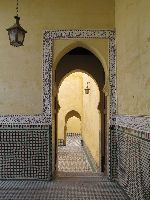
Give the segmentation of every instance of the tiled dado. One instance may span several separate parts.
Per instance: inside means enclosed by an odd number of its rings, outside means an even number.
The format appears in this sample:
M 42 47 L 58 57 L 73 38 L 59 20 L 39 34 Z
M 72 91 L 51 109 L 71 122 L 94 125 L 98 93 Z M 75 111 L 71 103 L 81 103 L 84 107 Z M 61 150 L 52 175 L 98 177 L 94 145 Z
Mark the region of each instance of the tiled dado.
M 51 144 L 49 143 L 51 140 L 51 126 L 47 125 L 0 125 L 0 179 L 37 179 L 35 180 L 42 179 L 47 180 L 51 179 L 51 167 L 52 163 L 51 158 L 52 160 L 51 151 Z
M 133 200 L 149 200 L 150 198 L 150 144 L 150 130 L 149 132 L 139 131 L 129 128 L 125 128 L 117 125 L 116 129 L 118 140 L 117 138 L 118 150 L 118 180 L 120 184 L 130 197 Z
M 125 130 L 128 130 L 128 135 L 130 135 L 129 132 L 133 134 L 130 134 L 135 137 L 143 139 L 150 140 L 150 116 L 140 116 L 120 115 L 116 115 L 116 124 L 110 126 L 110 132 L 111 142 L 109 146 L 110 154 L 110 170 L 111 174 L 110 174 L 112 178 L 117 178 L 118 176 L 118 164 L 119 166 L 118 153 L 119 146 L 118 139 L 118 127 L 119 127 Z M 146 151 L 150 152 L 150 148 Z M 121 133 L 124 134 L 124 132 Z

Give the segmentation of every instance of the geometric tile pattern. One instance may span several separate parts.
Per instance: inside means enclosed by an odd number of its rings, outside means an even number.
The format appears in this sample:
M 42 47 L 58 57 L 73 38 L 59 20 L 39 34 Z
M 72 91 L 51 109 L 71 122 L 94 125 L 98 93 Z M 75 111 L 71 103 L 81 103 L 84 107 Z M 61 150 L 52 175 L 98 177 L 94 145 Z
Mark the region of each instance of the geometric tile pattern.
M 67 136 L 66 139 L 66 146 L 59 146 L 58 149 L 58 172 L 73 172 L 77 173 L 88 172 L 92 172 L 92 169 L 84 151 L 83 147 L 81 145 L 81 136 L 79 135 L 72 136 L 74 135 L 70 136 Z
M 118 167 L 118 143 L 117 139 L 118 139 L 116 130 L 116 126 L 112 125 L 110 127 L 110 140 L 111 142 L 109 146 L 110 158 L 111 158 L 110 161 L 109 166 L 110 164 L 109 168 L 110 166 L 110 177 L 111 179 L 116 178 L 117 178 L 118 174 L 118 169 L 117 171 Z
M 5 125 L 5 129 L 4 127 L 0 129 L 0 178 L 3 179 L 20 179 L 18 178 L 25 179 L 50 179 L 50 174 L 49 169 L 50 171 L 49 154 L 50 150 L 49 149 L 49 136 L 50 130 L 48 125 L 44 126 L 38 126 L 34 125 L 34 126 L 27 127 L 23 125 L 21 126 L 17 126 L 14 128 Z
M 134 130 L 121 127 L 117 127 L 118 141 L 118 179 L 120 184 L 124 189 L 130 197 L 133 200 L 149 200 L 150 198 L 150 137 L 150 133 L 138 132 Z
M 83 178 L 70 178 L 62 179 L 60 178 L 49 182 L 45 181 L 0 181 L 0 200 L 127 200 L 129 199 L 116 183 L 108 181 L 102 181 L 101 178 L 85 178 L 85 180 L 83 176 Z

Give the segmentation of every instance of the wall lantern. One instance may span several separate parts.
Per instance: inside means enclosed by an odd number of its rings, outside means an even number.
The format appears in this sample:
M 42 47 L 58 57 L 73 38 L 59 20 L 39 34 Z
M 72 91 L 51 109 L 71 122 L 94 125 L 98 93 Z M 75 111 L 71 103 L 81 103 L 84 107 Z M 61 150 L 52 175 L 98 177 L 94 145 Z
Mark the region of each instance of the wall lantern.
M 89 94 L 90 88 L 89 89 L 88 84 L 91 82 L 87 82 L 87 85 L 85 89 L 83 90 L 85 90 L 85 94 Z
M 15 47 L 23 46 L 23 41 L 24 43 L 25 34 L 28 32 L 26 31 L 21 27 L 19 23 L 20 17 L 18 15 L 18 0 L 17 0 L 16 9 L 16 14 L 17 14 L 14 18 L 16 19 L 16 23 L 12 26 L 10 28 L 6 29 L 8 32 L 10 42 L 10 46 L 11 45 Z

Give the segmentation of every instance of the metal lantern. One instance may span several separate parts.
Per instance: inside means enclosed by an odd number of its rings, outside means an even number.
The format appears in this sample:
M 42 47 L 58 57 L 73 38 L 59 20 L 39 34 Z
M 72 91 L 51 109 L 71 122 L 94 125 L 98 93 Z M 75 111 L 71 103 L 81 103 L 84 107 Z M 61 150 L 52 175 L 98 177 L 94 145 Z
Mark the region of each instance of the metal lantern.
M 87 82 L 87 85 L 85 89 L 83 90 L 85 90 L 85 94 L 89 94 L 90 88 L 89 89 L 88 84 L 91 82 Z
M 18 0 L 17 1 L 17 7 L 16 5 L 17 16 L 13 17 L 16 19 L 16 23 L 12 26 L 10 28 L 6 29 L 8 32 L 10 42 L 10 46 L 11 45 L 16 47 L 23 46 L 23 42 L 24 42 L 25 35 L 27 32 L 27 31 L 23 29 L 19 23 L 20 17 L 18 15 Z

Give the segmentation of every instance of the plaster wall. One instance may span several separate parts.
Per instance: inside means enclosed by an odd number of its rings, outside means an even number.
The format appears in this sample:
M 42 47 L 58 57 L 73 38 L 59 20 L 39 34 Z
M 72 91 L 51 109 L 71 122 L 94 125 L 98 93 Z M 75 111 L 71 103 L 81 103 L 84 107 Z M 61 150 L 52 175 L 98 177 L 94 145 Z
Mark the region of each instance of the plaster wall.
M 114 0 L 104 0 L 95 1 L 94 3 L 89 0 L 75 1 L 63 0 L 59 1 L 47 0 L 42 1 L 40 0 L 31 0 L 20 1 L 19 8 L 19 14 L 21 17 L 21 24 L 28 32 L 25 39 L 24 45 L 23 47 L 15 48 L 9 45 L 8 36 L 5 29 L 12 25 L 14 22 L 13 16 L 15 15 L 15 7 L 16 2 L 8 0 L 4 1 L 0 0 L 0 41 L 1 39 L 0 48 L 0 114 L 28 114 L 32 115 L 42 113 L 42 49 L 43 51 L 42 42 L 43 31 L 47 29 L 97 29 L 114 29 Z M 90 44 L 97 49 L 98 43 L 91 40 Z M 55 52 L 55 56 L 58 57 L 58 52 Z M 59 45 L 63 48 L 62 44 Z
M 83 139 L 86 144 L 91 152 L 92 155 L 97 164 L 98 165 L 99 165 L 100 147 L 100 139 L 101 141 L 100 132 L 100 114 L 97 108 L 100 100 L 100 95 L 98 87 L 95 81 L 89 76 L 85 74 L 83 74 L 83 87 L 85 88 L 87 84 L 87 82 L 91 82 L 89 84 L 90 91 L 89 94 L 87 94 L 83 93 L 83 114 L 82 127 L 82 131 Z
M 116 0 L 115 3 L 116 42 L 117 48 L 117 82 L 118 104 L 118 114 L 133 115 L 150 115 L 150 54 L 150 28 L 149 24 L 150 14 L 150 0 L 128 0 L 124 1 L 120 0 Z
M 65 132 L 70 133 L 81 133 L 81 122 L 79 118 L 76 117 L 72 117 L 68 119 L 67 126 L 67 131 Z
M 65 122 L 65 118 L 68 112 L 74 110 L 80 114 L 81 117 L 82 115 L 82 74 L 79 72 L 75 73 L 73 73 L 66 77 L 62 83 L 59 89 L 58 98 L 60 109 L 58 115 L 58 139 L 64 139 L 64 128 L 66 124 Z M 75 129 L 75 124 L 71 126 L 71 123 L 69 123 L 70 125 L 70 129 Z

